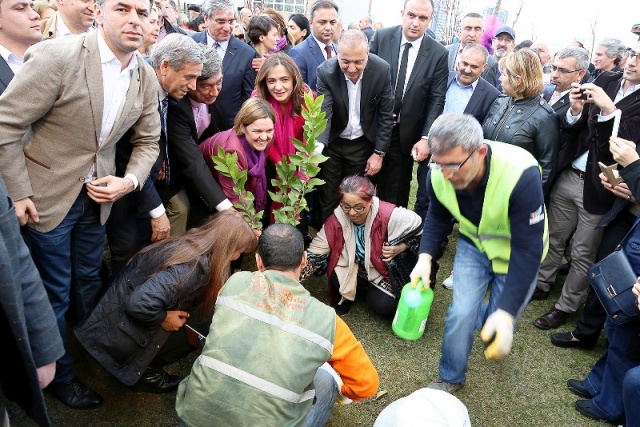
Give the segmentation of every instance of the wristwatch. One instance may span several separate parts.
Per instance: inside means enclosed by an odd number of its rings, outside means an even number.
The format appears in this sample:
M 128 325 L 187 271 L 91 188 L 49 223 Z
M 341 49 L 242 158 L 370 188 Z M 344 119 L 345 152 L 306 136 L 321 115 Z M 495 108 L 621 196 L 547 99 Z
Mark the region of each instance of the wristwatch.
M 384 157 L 386 154 L 386 152 L 378 150 L 373 150 L 373 153 L 381 157 Z

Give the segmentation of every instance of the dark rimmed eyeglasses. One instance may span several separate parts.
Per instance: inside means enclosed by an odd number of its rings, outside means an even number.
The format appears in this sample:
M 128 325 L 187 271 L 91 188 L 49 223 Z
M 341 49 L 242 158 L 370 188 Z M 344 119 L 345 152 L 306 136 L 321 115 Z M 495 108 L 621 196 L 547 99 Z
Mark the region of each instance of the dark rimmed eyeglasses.
M 568 74 L 578 72 L 582 70 L 570 70 L 552 65 L 551 67 L 552 71 L 557 71 L 561 73 L 562 74 Z
M 344 212 L 348 214 L 352 209 L 357 213 L 362 213 L 367 207 L 367 205 L 364 206 L 362 205 L 351 206 L 343 202 L 339 204 L 341 205 L 340 206 L 343 211 Z
M 628 50 L 625 52 L 625 56 L 629 59 L 633 60 L 633 59 L 637 58 L 638 54 L 639 53 L 632 51 L 634 50 Z
M 475 153 L 476 149 L 473 149 L 465 159 L 459 164 L 440 164 L 433 161 L 431 158 L 428 165 L 431 170 L 443 171 L 456 172 L 460 170 L 464 165 L 471 157 Z

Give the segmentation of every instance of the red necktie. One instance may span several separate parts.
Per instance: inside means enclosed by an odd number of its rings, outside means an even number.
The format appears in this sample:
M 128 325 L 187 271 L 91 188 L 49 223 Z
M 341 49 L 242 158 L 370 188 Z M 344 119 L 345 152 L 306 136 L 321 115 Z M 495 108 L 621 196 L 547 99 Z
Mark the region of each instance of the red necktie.
M 326 45 L 325 48 L 325 50 L 327 54 L 327 59 L 330 59 L 332 56 L 332 50 L 330 45 Z

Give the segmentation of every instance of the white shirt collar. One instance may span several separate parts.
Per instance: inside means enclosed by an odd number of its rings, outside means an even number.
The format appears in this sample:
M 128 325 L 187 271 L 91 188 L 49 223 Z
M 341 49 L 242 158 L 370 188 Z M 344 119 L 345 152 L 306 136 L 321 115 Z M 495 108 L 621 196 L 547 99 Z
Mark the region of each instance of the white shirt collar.
M 313 38 L 318 45 L 321 50 L 324 51 L 325 51 L 325 46 L 327 46 L 326 44 L 319 40 L 313 35 L 312 36 Z M 330 42 L 329 46 L 332 48 L 332 53 L 333 51 L 333 42 Z M 332 56 L 334 56 L 333 53 Z
M 64 22 L 61 15 L 58 10 L 54 19 L 58 20 L 57 21 L 56 24 L 56 32 L 55 37 L 57 38 L 69 35 L 73 35 L 73 34 L 68 27 Z M 90 32 L 94 29 L 90 25 L 85 32 Z
M 207 45 L 213 47 L 216 40 L 210 35 L 208 30 L 206 30 L 207 40 Z M 229 39 L 225 41 L 216 41 L 225 52 L 229 43 Z
M 458 84 L 460 88 L 465 89 L 470 86 L 471 86 L 474 91 L 477 86 L 478 82 L 480 78 L 480 77 L 477 79 L 470 85 L 463 86 L 460 82 L 458 78 L 460 76 L 456 75 L 455 80 L 457 84 Z
M 410 43 L 417 51 L 420 47 L 423 39 L 426 36 L 424 35 L 414 41 L 410 42 L 405 36 L 402 32 L 401 42 L 400 46 L 402 46 L 406 43 Z
M 1 44 L 0 45 L 0 55 L 5 61 L 15 75 L 21 67 L 23 63 L 23 59 L 14 54 Z
M 351 81 L 347 76 L 347 75 L 343 73 L 344 76 L 346 81 L 354 84 L 354 85 L 358 85 L 362 80 L 364 72 L 363 70 L 363 72 L 360 76 L 356 83 L 351 82 Z
M 122 65 L 115 55 L 108 46 L 102 35 L 102 31 L 98 30 L 97 34 L 99 52 L 102 65 L 113 61 L 117 61 L 120 66 Z M 138 66 L 137 57 L 134 51 L 129 63 L 126 67 L 122 72 L 127 71 L 131 71 Z

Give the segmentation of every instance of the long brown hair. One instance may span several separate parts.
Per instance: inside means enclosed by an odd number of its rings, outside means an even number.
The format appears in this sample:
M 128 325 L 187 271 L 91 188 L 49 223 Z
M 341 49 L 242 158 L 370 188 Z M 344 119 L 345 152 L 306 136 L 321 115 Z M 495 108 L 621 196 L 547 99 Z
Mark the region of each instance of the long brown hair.
M 257 240 L 251 228 L 237 211 L 230 209 L 215 214 L 200 227 L 194 228 L 179 236 L 174 236 L 151 245 L 141 250 L 139 254 L 145 253 L 157 248 L 150 262 L 158 259 L 162 260 L 150 277 L 174 265 L 185 264 L 190 266 L 190 273 L 183 275 L 185 279 L 195 272 L 198 266 L 198 261 L 201 256 L 208 256 L 209 260 L 210 272 L 209 280 L 203 295 L 203 315 L 207 315 L 212 313 L 218 293 L 229 276 L 232 255 L 238 250 L 242 253 L 254 251 L 257 245 Z
M 293 80 L 293 88 L 291 96 L 293 104 L 292 109 L 292 116 L 297 117 L 301 112 L 304 99 L 304 93 L 310 90 L 304 81 L 297 65 L 286 53 L 278 53 L 268 57 L 264 62 L 259 71 L 256 77 L 256 93 L 257 97 L 268 100 L 272 97 L 267 87 L 266 79 L 269 72 L 278 65 L 282 65 L 288 72 Z

